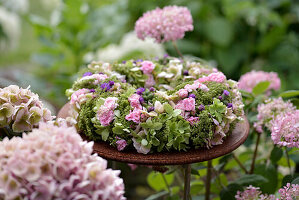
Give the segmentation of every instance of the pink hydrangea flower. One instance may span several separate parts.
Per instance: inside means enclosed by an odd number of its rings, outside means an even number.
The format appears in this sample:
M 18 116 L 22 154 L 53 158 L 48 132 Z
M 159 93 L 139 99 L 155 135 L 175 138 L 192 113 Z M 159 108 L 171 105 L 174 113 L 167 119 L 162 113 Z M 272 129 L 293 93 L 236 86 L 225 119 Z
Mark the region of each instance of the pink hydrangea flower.
M 38 129 L 34 129 L 31 133 L 25 134 L 21 137 L 14 137 L 10 140 L 6 138 L 0 142 L 0 199 L 16 199 L 75 199 L 79 197 L 86 199 L 98 199 L 125 200 L 123 179 L 119 178 L 120 170 L 115 170 L 107 169 L 107 161 L 99 157 L 95 154 L 92 155 L 93 149 L 93 142 L 84 142 L 74 127 L 69 127 L 65 126 L 57 127 L 52 124 L 41 123 Z
M 178 92 L 178 94 L 180 98 L 184 98 L 188 97 L 188 90 L 186 89 L 180 89 Z
M 191 97 L 184 99 L 179 101 L 176 105 L 176 109 L 180 109 L 186 111 L 195 111 L 195 99 Z
M 261 128 L 265 127 L 271 130 L 272 124 L 271 125 L 271 120 L 275 118 L 277 115 L 285 113 L 294 111 L 296 109 L 291 102 L 287 101 L 288 102 L 284 102 L 282 98 L 280 97 L 281 98 L 269 99 L 263 104 L 259 104 L 257 108 L 258 110 L 257 120 L 258 120 L 255 124 L 254 122 L 254 126 L 257 131 L 261 133 L 263 132 L 263 129 Z
M 140 68 L 143 72 L 143 73 L 148 75 L 151 74 L 155 67 L 155 64 L 153 62 L 149 61 L 144 61 L 141 63 L 141 67 Z
M 299 197 L 299 184 L 293 184 L 287 183 L 287 185 L 280 189 L 279 189 L 278 193 L 280 194 L 280 199 L 291 200 L 295 199 Z
M 148 77 L 145 83 L 145 87 L 148 88 L 149 88 L 155 85 L 156 83 L 152 74 L 147 75 L 147 77 Z
M 237 194 L 235 196 L 236 200 L 275 200 L 275 196 L 273 195 L 262 194 L 259 187 L 254 187 L 250 185 L 250 186 L 246 188 L 246 190 L 242 192 L 238 191 L 237 190 Z
M 188 118 L 185 120 L 189 121 L 189 122 L 192 126 L 197 123 L 199 122 L 199 117 L 194 117 L 192 116 Z
M 281 83 L 277 73 L 273 72 L 256 71 L 254 70 L 252 71 L 247 73 L 241 76 L 239 82 L 239 88 L 248 92 L 252 92 L 252 90 L 259 82 L 268 81 L 270 82 L 270 85 L 268 89 L 267 88 L 268 94 L 272 89 L 275 90 L 279 90 L 281 85 Z
M 209 74 L 207 78 L 208 78 L 208 81 L 211 81 L 221 83 L 225 81 L 226 80 L 226 76 L 221 72 L 215 72 L 217 73 L 213 73 Z
M 116 141 L 118 151 L 120 151 L 124 150 L 127 145 L 127 144 L 126 140 L 122 139 L 120 139 Z
M 285 113 L 279 115 L 275 118 L 276 119 L 271 121 L 271 137 L 274 143 L 280 146 L 286 146 L 290 148 L 294 147 L 299 148 L 299 110 L 296 110 L 296 111 Z
M 193 31 L 193 22 L 192 17 L 190 12 L 187 7 L 171 6 L 167 6 L 162 9 L 157 7 L 155 10 L 147 12 L 140 18 L 137 21 L 135 25 L 135 30 L 137 37 L 143 40 L 147 37 L 154 38 L 156 42 L 161 43 L 168 41 L 174 41 L 180 39 L 184 37 L 186 31 Z
M 110 124 L 114 119 L 114 109 L 117 108 L 118 104 L 116 103 L 118 99 L 119 98 L 113 97 L 108 97 L 107 99 L 106 97 L 104 104 L 100 106 L 99 110 L 97 112 L 96 118 L 97 116 L 97 118 L 100 122 L 102 126 L 109 126 Z
M 138 124 L 139 124 L 141 119 L 141 115 L 142 113 L 140 109 L 135 108 L 133 111 L 129 111 L 131 112 L 127 115 L 126 115 L 125 119 L 129 121 L 132 121 Z
M 128 99 L 130 103 L 131 107 L 139 109 L 142 109 L 142 107 L 140 103 L 140 100 L 139 100 L 141 96 L 137 94 L 132 94 L 134 95 L 131 95 Z

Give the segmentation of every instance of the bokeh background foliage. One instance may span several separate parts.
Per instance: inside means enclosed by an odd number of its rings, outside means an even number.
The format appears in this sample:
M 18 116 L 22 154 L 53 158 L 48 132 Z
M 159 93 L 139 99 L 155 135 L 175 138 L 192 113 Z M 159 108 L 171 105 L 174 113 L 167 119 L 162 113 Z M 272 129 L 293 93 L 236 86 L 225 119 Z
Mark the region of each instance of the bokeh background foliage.
M 30 84 L 35 91 L 39 92 L 59 108 L 66 100 L 64 94 L 65 89 L 70 87 L 74 74 L 94 57 L 90 56 L 110 44 L 119 43 L 124 34 L 133 30 L 135 21 L 145 12 L 154 8 L 172 4 L 187 6 L 191 11 L 194 21 L 194 31 L 187 33 L 185 38 L 177 42 L 182 53 L 206 59 L 215 65 L 229 77 L 238 80 L 241 74 L 252 69 L 259 69 L 278 72 L 283 84 L 283 89 L 294 89 L 299 88 L 299 82 L 297 78 L 299 71 L 299 38 L 298 34 L 299 20 L 299 2 L 290 0 L 265 0 L 257 1 L 235 0 L 192 0 L 188 1 L 180 0 L 145 0 L 141 3 L 137 0 L 106 0 L 102 1 L 82 0 L 65 0 L 61 2 L 53 0 L 54 6 L 49 6 L 50 2 L 44 7 L 42 1 L 31 1 L 28 12 L 21 14 L 22 27 L 19 46 L 12 51 L 1 50 L 0 61 L 1 72 L 5 68 L 9 70 L 26 67 L 28 74 L 25 82 L 18 77 L 12 77 L 25 85 Z M 169 54 L 176 55 L 172 45 L 165 43 L 165 49 Z M 132 58 L 143 57 L 140 53 L 130 54 Z M 5 37 L 5 31 L 0 33 Z M 21 72 L 20 77 L 26 76 Z M 44 86 L 50 89 L 45 91 Z M 34 81 L 32 77 L 37 77 Z

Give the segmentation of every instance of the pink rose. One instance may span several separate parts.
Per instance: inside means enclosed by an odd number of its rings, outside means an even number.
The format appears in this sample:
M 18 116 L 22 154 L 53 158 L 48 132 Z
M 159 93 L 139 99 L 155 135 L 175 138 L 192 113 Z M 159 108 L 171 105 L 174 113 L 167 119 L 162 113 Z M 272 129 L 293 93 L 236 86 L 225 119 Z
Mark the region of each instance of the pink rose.
M 140 68 L 143 72 L 145 74 L 151 74 L 155 67 L 155 64 L 150 61 L 143 61 L 141 64 L 141 68 Z
M 188 95 L 188 90 L 186 89 L 181 89 L 178 91 L 179 97 L 184 98 L 186 98 Z
M 195 99 L 191 97 L 184 99 L 179 101 L 177 105 L 176 104 L 176 109 L 180 109 L 186 111 L 195 111 Z
M 141 119 L 141 115 L 142 113 L 140 109 L 136 109 L 136 107 L 133 111 L 129 111 L 131 112 L 127 115 L 126 115 L 125 119 L 129 121 L 132 121 L 138 124 L 139 124 Z
M 102 126 L 106 126 L 110 125 L 110 122 L 112 122 L 114 118 L 114 114 L 113 110 L 109 110 L 108 112 L 101 113 L 103 114 L 99 117 L 99 120 Z
M 142 107 L 139 100 L 141 96 L 137 94 L 132 94 L 134 95 L 131 95 L 128 99 L 130 103 L 131 107 L 139 109 L 142 109 Z

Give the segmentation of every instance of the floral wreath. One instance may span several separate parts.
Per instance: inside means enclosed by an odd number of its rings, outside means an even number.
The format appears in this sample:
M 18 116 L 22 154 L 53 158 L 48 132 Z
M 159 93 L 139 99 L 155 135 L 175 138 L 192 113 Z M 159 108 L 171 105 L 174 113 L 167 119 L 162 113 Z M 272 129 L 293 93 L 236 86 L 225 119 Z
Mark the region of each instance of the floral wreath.
M 227 80 L 225 75 L 203 62 L 185 61 L 175 58 L 166 57 L 152 61 L 139 59 L 114 63 L 94 62 L 81 72 L 81 76 L 66 93 L 69 98 L 72 109 L 68 120 L 77 126 L 79 130 L 89 138 L 95 141 L 104 141 L 116 147 L 119 151 L 136 148 L 137 152 L 142 154 L 167 151 L 187 151 L 187 149 L 205 147 L 210 148 L 215 145 L 222 144 L 224 138 L 232 132 L 237 122 L 243 119 L 243 107 L 242 98 L 236 82 L 232 80 Z

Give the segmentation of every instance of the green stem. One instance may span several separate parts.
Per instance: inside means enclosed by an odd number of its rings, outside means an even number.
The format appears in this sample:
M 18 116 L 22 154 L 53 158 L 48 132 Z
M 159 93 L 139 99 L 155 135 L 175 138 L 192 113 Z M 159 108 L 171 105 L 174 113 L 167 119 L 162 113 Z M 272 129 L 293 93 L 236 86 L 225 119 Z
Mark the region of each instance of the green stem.
M 292 174 L 292 169 L 291 168 L 289 156 L 287 148 L 285 148 L 286 158 L 287 156 L 287 161 L 290 172 L 291 176 Z
M 182 54 L 179 50 L 175 41 L 172 41 L 172 43 L 175 49 L 179 56 L 183 59 L 183 55 Z
M 258 134 L 257 137 L 255 148 L 254 154 L 252 159 L 251 168 L 249 173 L 252 174 L 254 172 L 255 162 L 257 155 L 258 147 L 260 139 L 260 137 L 261 133 L 256 133 Z
M 161 173 L 163 180 L 165 184 L 170 195 L 171 195 L 171 190 L 169 185 L 164 174 L 162 173 Z
M 244 165 L 242 164 L 240 160 L 236 157 L 234 153 L 232 153 L 232 155 L 235 160 L 242 170 L 247 174 L 248 174 L 248 172 Z
M 211 178 L 212 177 L 211 174 L 212 164 L 212 160 L 209 160 L 208 163 L 207 172 L 206 187 L 205 200 L 209 200 L 210 198 L 210 194 Z

